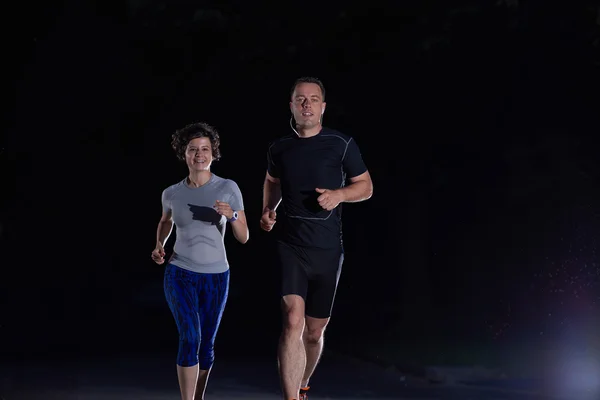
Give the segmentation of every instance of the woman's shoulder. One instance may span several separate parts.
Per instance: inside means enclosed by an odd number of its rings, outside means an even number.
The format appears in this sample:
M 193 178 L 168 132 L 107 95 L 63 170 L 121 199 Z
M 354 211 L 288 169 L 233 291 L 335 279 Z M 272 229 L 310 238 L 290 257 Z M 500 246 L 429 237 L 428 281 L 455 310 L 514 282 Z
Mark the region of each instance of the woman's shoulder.
M 182 180 L 178 182 L 169 186 L 163 190 L 163 197 L 171 197 L 184 186 L 184 181 L 186 180 Z
M 226 188 L 234 187 L 238 187 L 237 183 L 232 179 L 222 177 L 218 176 L 213 173 L 213 182 L 220 187 L 228 187 Z

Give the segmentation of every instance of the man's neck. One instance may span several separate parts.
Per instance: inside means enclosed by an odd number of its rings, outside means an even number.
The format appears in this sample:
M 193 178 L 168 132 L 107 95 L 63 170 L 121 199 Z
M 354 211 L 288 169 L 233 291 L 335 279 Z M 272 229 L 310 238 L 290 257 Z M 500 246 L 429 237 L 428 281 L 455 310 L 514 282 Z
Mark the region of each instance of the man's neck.
M 322 127 L 320 124 L 316 126 L 311 128 L 305 129 L 297 127 L 298 134 L 300 137 L 305 138 L 316 136 L 318 134 L 319 134 L 322 129 Z
M 202 186 L 207 183 L 210 179 L 212 175 L 210 171 L 193 171 L 195 172 L 190 172 L 190 173 L 187 179 L 189 187 L 198 187 Z

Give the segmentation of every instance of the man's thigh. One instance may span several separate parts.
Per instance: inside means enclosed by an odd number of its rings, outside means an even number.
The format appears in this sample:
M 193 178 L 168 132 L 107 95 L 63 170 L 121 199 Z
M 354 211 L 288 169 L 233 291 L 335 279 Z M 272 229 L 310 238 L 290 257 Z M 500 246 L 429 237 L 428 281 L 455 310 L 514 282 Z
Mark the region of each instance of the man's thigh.
M 277 242 L 277 259 L 279 264 L 279 268 L 281 276 L 281 296 L 292 295 L 296 295 L 301 296 L 306 302 L 308 283 L 308 279 L 306 271 L 306 258 L 301 248 L 282 242 Z
M 308 286 L 305 300 L 306 304 L 306 315 L 315 318 L 330 318 L 343 265 L 344 255 L 342 249 L 325 250 L 317 249 L 309 252 L 310 262 L 310 268 L 307 273 L 308 277 Z

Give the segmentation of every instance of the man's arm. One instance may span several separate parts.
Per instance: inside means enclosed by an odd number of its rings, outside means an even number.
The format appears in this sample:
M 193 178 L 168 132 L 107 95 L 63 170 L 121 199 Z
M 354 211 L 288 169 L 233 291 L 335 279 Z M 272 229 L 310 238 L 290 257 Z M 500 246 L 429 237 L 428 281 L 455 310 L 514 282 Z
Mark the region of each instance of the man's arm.
M 347 144 L 343 160 L 343 168 L 347 175 L 351 177 L 349 180 L 350 184 L 344 188 L 338 189 L 341 198 L 341 202 L 353 203 L 354 202 L 360 202 L 368 199 L 372 196 L 373 190 L 373 186 L 370 174 L 363 160 L 358 146 L 355 140 L 351 138 Z
M 280 180 L 270 175 L 267 170 L 264 183 L 263 194 L 263 214 L 267 209 L 275 211 L 281 201 L 281 189 Z
M 342 202 L 350 203 L 359 202 L 369 199 L 373 193 L 373 186 L 369 171 L 367 171 L 359 175 L 350 179 L 350 183 L 348 186 L 338 189 L 338 190 L 342 196 Z
M 329 189 L 316 188 L 316 190 L 320 195 L 317 199 L 320 206 L 324 209 L 328 211 L 333 209 L 343 202 L 352 203 L 366 200 L 372 196 L 373 187 L 369 172 L 367 171 L 359 175 L 350 179 L 350 184 L 343 188 L 328 190 Z

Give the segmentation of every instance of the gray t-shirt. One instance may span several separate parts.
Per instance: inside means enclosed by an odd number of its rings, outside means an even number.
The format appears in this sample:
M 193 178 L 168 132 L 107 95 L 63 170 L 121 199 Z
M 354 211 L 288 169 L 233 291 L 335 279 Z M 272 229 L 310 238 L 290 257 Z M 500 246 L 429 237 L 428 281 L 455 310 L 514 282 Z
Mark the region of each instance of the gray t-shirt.
M 229 267 L 224 244 L 224 237 L 226 229 L 227 218 L 218 214 L 214 208 L 217 200 L 228 203 L 234 211 L 243 211 L 243 199 L 239 187 L 233 180 L 225 179 L 212 174 L 210 180 L 201 187 L 193 188 L 187 184 L 187 178 L 180 182 L 165 189 L 162 194 L 162 202 L 163 212 L 171 211 L 173 220 L 176 227 L 176 239 L 171 263 L 184 269 L 200 273 L 219 273 L 227 271 Z

